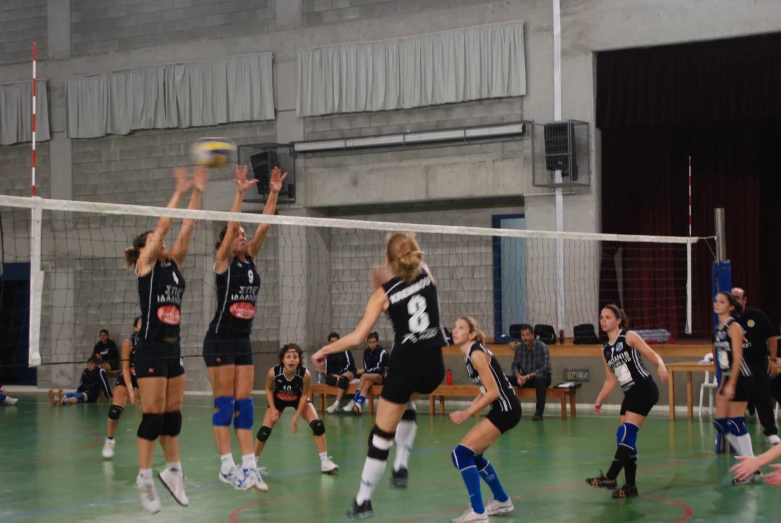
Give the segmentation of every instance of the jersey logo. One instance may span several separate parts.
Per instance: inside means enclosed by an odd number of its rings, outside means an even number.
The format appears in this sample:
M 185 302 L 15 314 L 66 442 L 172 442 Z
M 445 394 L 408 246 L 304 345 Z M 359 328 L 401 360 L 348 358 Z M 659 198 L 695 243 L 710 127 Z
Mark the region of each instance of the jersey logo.
M 179 309 L 175 306 L 171 305 L 165 305 L 158 308 L 157 313 L 158 319 L 163 323 L 169 325 L 176 326 L 180 325 L 181 318 Z
M 751 320 L 748 320 L 747 325 L 749 327 L 753 328 L 755 326 L 755 322 L 752 318 Z
M 252 284 L 254 279 L 254 274 L 252 270 L 249 270 L 248 273 L 248 280 L 250 284 Z
M 616 345 L 616 352 L 621 352 L 624 348 L 623 344 L 624 343 L 620 342 Z
M 238 302 L 231 305 L 229 309 L 232 315 L 237 318 L 247 320 L 254 318 L 256 312 L 255 307 L 252 303 L 242 302 Z
M 174 280 L 177 285 L 179 284 L 179 280 L 176 274 L 176 272 L 172 272 L 172 275 Z

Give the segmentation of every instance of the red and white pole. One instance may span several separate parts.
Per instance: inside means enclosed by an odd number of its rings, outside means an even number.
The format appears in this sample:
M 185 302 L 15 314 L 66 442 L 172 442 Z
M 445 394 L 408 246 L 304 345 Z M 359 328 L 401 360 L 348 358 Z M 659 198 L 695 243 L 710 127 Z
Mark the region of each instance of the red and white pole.
M 33 198 L 36 194 L 36 181 L 35 177 L 36 173 L 36 119 L 37 77 L 36 71 L 37 61 L 37 44 L 35 41 L 33 44 L 32 91 L 32 163 L 32 181 L 31 190 Z
M 688 158 L 688 219 L 689 237 L 692 238 L 692 159 L 690 155 Z

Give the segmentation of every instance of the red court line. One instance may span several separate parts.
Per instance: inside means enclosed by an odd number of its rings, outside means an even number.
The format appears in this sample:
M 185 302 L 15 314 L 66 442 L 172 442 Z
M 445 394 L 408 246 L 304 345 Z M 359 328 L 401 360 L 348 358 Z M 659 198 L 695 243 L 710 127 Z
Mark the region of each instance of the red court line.
M 71 454 L 97 445 L 102 439 L 101 435 L 91 430 L 79 429 L 79 430 L 95 437 L 95 439 L 89 443 L 78 447 L 51 454 L 29 459 L 26 459 L 14 462 L 4 463 L 0 463 L 0 467 L 11 466 L 26 464 L 42 461 L 53 458 Z
M 684 510 L 684 515 L 668 523 L 679 523 L 685 521 L 694 515 L 694 510 L 689 506 L 679 501 L 671 499 L 659 497 L 651 495 L 641 495 L 641 497 L 649 498 L 654 499 L 678 506 Z

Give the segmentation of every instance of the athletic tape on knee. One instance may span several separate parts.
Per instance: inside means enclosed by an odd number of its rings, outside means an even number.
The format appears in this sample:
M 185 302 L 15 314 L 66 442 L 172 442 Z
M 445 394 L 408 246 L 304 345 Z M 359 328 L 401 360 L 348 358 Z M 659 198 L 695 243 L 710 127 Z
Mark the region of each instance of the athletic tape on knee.
M 167 412 L 163 414 L 163 426 L 160 435 L 175 437 L 179 435 L 181 431 L 182 421 L 182 416 L 181 411 L 173 411 L 171 412 Z
M 118 421 L 120 419 L 121 415 L 125 408 L 118 405 L 112 404 L 109 410 L 108 414 L 108 418 L 112 420 Z
M 741 416 L 742 417 L 732 417 L 727 420 L 727 425 L 730 433 L 736 436 L 741 436 L 748 433 L 747 428 L 745 424 L 745 418 Z
M 325 383 L 330 386 L 336 386 L 337 384 L 337 377 L 334 375 L 330 374 L 325 376 Z
M 150 441 L 154 441 L 158 439 L 161 433 L 163 425 L 163 414 L 143 414 L 142 419 L 137 432 L 137 436 L 142 439 L 145 439 Z
M 254 422 L 254 403 L 252 398 L 247 398 L 235 401 L 234 409 L 236 414 L 234 418 L 234 429 L 251 430 Z
M 730 433 L 728 418 L 713 419 L 713 424 L 719 434 L 726 435 Z
M 349 385 L 349 381 L 351 381 L 346 377 L 341 375 L 338 379 L 337 387 L 341 389 L 346 391 Z
M 451 457 L 454 465 L 460 472 L 471 467 L 477 467 L 474 459 L 475 453 L 473 450 L 463 445 L 459 444 L 452 452 Z
M 235 401 L 233 397 L 225 396 L 221 396 L 214 399 L 214 406 L 215 410 L 213 415 L 212 422 L 213 426 L 230 426 L 232 420 L 234 415 Z
M 272 431 L 272 428 L 267 426 L 263 425 L 259 430 L 256 437 L 261 442 L 265 443 L 268 439 Z
M 617 429 L 617 442 L 618 446 L 626 446 L 634 452 L 636 452 L 636 440 L 639 429 L 636 425 L 625 422 Z
M 309 424 L 314 436 L 319 436 L 324 435 L 326 431 L 324 423 L 319 419 L 315 419 Z
M 393 441 L 385 439 L 376 434 L 370 435 L 369 446 L 367 457 L 383 461 L 387 461 Z

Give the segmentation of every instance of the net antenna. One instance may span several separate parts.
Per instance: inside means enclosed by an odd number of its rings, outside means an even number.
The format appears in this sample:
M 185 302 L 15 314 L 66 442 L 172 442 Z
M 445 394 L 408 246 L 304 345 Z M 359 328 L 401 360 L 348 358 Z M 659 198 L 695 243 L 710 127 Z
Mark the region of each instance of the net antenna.
M 29 348 L 28 363 L 30 367 L 37 367 L 41 365 L 40 341 L 42 301 L 44 274 L 41 270 L 41 242 L 42 220 L 42 208 L 36 204 L 31 207 L 30 262 L 30 285 Z M 37 43 L 33 41 L 32 64 L 32 135 L 31 139 L 32 149 L 31 195 L 36 201 L 36 126 L 37 84 Z
M 691 320 L 692 316 L 692 266 L 692 242 L 687 243 L 687 281 L 686 285 L 687 307 L 685 330 L 685 334 L 692 334 L 692 328 Z M 692 157 L 689 155 L 688 160 L 688 235 L 691 240 L 692 237 Z

